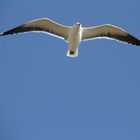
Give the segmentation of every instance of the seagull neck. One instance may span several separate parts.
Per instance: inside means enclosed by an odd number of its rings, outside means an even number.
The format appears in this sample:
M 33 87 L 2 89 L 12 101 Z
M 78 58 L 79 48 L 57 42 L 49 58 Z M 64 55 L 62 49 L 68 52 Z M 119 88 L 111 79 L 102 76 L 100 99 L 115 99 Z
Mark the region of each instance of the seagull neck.
M 76 26 L 76 30 L 79 32 L 81 32 L 81 28 L 82 30 L 81 26 Z

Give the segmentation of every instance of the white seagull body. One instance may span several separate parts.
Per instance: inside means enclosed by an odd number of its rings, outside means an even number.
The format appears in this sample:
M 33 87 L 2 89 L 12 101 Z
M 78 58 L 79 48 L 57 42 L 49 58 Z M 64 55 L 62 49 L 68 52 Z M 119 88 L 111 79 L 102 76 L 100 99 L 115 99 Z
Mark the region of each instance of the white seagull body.
M 82 24 L 79 22 L 75 24 L 72 26 L 65 26 L 57 23 L 49 19 L 45 18 L 41 19 L 39 19 L 28 22 L 22 25 L 5 32 L 0 34 L 0 36 L 22 33 L 27 32 L 41 32 L 49 34 L 54 36 L 65 40 L 68 44 L 68 49 L 67 56 L 72 57 L 77 57 L 78 55 L 78 48 L 81 42 L 81 41 L 85 41 L 91 39 L 105 38 L 109 39 L 113 39 L 126 43 L 134 45 L 140 46 L 140 40 L 131 35 L 124 30 L 115 26 L 108 24 L 99 26 L 84 28 L 82 28 Z

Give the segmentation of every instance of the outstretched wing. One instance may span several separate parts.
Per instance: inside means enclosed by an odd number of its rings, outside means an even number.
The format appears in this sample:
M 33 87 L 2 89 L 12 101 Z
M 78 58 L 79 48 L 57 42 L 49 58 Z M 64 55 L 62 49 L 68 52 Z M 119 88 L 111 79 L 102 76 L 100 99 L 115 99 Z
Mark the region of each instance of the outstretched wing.
M 107 24 L 108 25 L 104 25 L 93 27 L 87 28 L 83 28 L 82 36 L 82 40 L 86 40 L 100 38 L 104 38 L 113 39 L 123 42 L 134 45 L 140 46 L 140 40 L 131 35 L 124 30 L 115 26 Z
M 36 31 L 41 32 L 47 33 L 51 35 L 56 36 L 60 38 L 67 39 L 68 37 L 68 32 L 70 28 L 70 27 L 59 24 L 49 19 L 45 18 L 41 19 L 39 19 L 28 22 L 22 25 L 12 29 L 1 34 L 0 35 L 0 36 L 9 35 L 21 33 Z

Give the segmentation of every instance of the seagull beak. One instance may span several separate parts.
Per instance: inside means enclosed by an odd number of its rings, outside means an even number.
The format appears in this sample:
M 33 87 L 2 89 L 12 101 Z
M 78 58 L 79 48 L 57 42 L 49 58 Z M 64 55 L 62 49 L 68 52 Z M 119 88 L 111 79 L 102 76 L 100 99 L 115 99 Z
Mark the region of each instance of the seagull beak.
M 76 22 L 76 25 L 81 26 L 82 24 L 82 22 L 78 22 L 77 24 Z
M 81 26 L 82 24 L 82 22 L 78 22 L 80 23 L 77 25 Z

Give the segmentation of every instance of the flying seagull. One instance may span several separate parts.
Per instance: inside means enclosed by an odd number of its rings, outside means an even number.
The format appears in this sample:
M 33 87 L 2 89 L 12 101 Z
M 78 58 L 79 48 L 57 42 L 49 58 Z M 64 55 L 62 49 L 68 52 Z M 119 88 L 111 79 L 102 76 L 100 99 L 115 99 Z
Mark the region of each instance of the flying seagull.
M 129 44 L 140 46 L 140 40 L 131 35 L 124 30 L 120 28 L 113 25 L 108 24 L 104 25 L 97 26 L 91 27 L 82 27 L 82 23 L 80 22 L 78 22 L 72 26 L 65 26 L 57 23 L 47 18 L 43 18 L 39 19 L 33 20 L 17 27 L 0 34 L 0 36 L 10 35 L 15 34 L 29 32 L 41 32 L 46 33 L 65 40 L 68 44 L 68 47 L 67 56 L 72 57 L 77 57 L 78 55 L 78 49 L 81 42 L 81 41 L 85 41 L 93 39 L 99 39 L 104 38 L 109 39 L 113 39 Z

